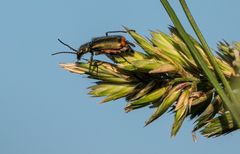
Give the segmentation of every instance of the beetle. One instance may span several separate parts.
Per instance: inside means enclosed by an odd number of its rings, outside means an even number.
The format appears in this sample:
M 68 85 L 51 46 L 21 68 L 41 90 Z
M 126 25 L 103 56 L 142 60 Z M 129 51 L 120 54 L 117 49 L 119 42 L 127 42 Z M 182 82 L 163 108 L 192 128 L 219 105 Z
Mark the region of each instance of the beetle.
M 79 61 L 83 55 L 89 52 L 90 53 L 91 53 L 90 61 L 91 63 L 93 59 L 93 55 L 106 54 L 117 54 L 128 51 L 134 52 L 133 51 L 131 48 L 136 46 L 132 43 L 128 41 L 127 41 L 125 37 L 120 35 L 108 35 L 111 33 L 128 33 L 125 31 L 108 31 L 107 33 L 106 31 L 106 36 L 98 37 L 94 38 L 89 42 L 85 43 L 80 46 L 78 50 L 77 50 L 73 48 L 67 44 L 58 39 L 59 42 L 65 46 L 66 46 L 71 50 L 74 52 L 58 52 L 51 54 L 54 55 L 67 53 L 72 54 L 76 54 L 77 56 L 77 60 Z M 129 31 L 133 31 L 135 30 L 131 30 Z

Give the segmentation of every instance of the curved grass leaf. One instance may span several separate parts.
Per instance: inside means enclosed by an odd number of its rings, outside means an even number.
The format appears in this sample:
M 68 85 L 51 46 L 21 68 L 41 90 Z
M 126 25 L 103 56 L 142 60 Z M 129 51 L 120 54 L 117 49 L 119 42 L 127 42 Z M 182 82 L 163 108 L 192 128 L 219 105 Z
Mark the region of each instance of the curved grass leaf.
M 168 94 L 163 100 L 159 106 L 152 115 L 145 123 L 145 125 L 149 125 L 152 122 L 158 118 L 164 113 L 165 113 L 170 106 L 176 101 L 181 93 L 181 90 L 190 84 L 186 83 L 182 83 L 180 84 L 179 84 L 171 89 L 168 93 Z
M 205 136 L 206 137 L 217 137 L 224 134 L 227 134 L 237 129 L 238 128 L 236 124 L 233 121 L 233 119 L 230 113 L 231 112 L 227 112 L 215 118 L 208 122 L 208 124 L 201 130 L 201 134 Z
M 149 93 L 135 101 L 130 103 L 125 107 L 125 111 L 128 112 L 129 112 L 137 108 L 139 108 L 139 106 L 145 106 L 150 104 L 155 101 L 160 99 L 167 90 L 169 88 L 166 86 L 164 87 L 163 87 L 156 89 L 153 91 Z

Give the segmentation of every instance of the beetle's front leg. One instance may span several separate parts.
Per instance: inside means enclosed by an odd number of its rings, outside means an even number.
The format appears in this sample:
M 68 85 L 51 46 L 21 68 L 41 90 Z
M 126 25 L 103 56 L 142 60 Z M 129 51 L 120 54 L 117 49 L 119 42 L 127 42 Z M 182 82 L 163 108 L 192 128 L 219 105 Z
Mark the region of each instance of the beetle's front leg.
M 89 70 L 91 70 L 93 60 L 93 56 L 94 54 L 92 50 L 89 52 L 91 53 L 90 57 L 90 61 L 88 62 L 90 62 L 89 66 Z

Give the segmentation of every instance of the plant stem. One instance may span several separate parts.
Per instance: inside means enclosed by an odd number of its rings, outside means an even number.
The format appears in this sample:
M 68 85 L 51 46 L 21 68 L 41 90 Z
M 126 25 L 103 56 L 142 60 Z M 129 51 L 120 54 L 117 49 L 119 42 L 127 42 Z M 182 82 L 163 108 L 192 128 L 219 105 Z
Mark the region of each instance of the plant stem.
M 239 128 L 240 126 L 240 115 L 239 108 L 236 108 L 235 106 L 227 96 L 222 88 L 219 84 L 213 73 L 208 67 L 204 61 L 203 58 L 199 52 L 198 52 L 193 43 L 184 29 L 180 21 L 176 15 L 174 11 L 170 5 L 167 0 L 160 0 L 161 2 L 178 31 L 181 36 L 189 49 L 194 59 L 199 65 L 201 67 L 211 83 L 212 83 L 214 87 L 222 99 L 228 109 L 231 111 L 232 115 L 238 126 Z
M 231 101 L 236 104 L 239 108 L 240 110 L 240 107 L 236 97 L 233 92 L 229 84 L 229 83 L 225 77 L 223 73 L 220 69 L 216 61 L 214 56 L 209 47 L 200 30 L 191 13 L 187 5 L 185 0 L 179 0 L 186 15 L 192 27 L 201 43 L 203 47 L 204 51 L 213 67 L 216 72 L 217 76 L 219 77 L 223 84 L 225 88 L 225 90 L 230 97 Z

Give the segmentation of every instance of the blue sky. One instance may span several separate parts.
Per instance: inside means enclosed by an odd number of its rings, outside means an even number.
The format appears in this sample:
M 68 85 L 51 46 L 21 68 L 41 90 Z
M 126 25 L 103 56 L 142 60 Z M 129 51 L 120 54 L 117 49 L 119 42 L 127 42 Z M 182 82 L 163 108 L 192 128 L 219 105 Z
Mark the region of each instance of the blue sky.
M 100 99 L 90 97 L 86 88 L 93 84 L 93 80 L 89 80 L 81 76 L 67 72 L 59 68 L 58 63 L 63 62 L 75 62 L 75 55 L 50 56 L 51 53 L 66 49 L 56 41 L 60 38 L 77 48 L 83 43 L 89 41 L 92 37 L 101 36 L 108 30 L 121 30 L 123 25 L 135 29 L 142 35 L 149 36 L 149 30 L 159 30 L 168 33 L 167 27 L 172 23 L 158 0 L 151 1 L 127 0 L 52 0 L 33 1 L 29 0 L 16 1 L 12 0 L 2 0 L 0 7 L 0 17 L 1 21 L 0 28 L 0 49 L 1 53 L 0 60 L 1 75 L 0 98 L 0 154 L 109 154 L 136 153 L 140 154 L 151 153 L 183 153 L 188 154 L 216 153 L 220 154 L 237 152 L 240 138 L 239 132 L 214 139 L 205 139 L 198 134 L 200 140 L 194 144 L 191 137 L 192 121 L 187 120 L 175 139 L 170 139 L 170 130 L 173 120 L 172 115 L 166 115 L 149 126 L 144 128 L 144 122 L 151 114 L 152 110 L 146 109 L 126 114 L 123 110 L 126 103 L 123 99 L 103 105 L 96 104 Z M 239 40 L 239 29 L 240 25 L 239 14 L 240 0 L 211 0 L 194 0 L 189 6 L 207 40 L 212 48 L 216 48 L 216 42 L 224 39 L 231 42 Z M 192 34 L 178 3 L 173 0 L 171 2 L 178 13 L 188 31 Z

